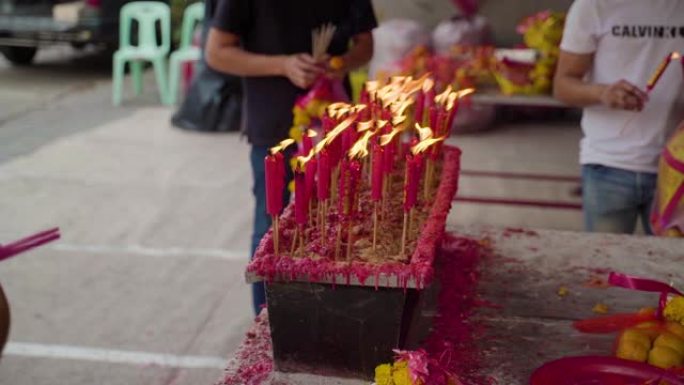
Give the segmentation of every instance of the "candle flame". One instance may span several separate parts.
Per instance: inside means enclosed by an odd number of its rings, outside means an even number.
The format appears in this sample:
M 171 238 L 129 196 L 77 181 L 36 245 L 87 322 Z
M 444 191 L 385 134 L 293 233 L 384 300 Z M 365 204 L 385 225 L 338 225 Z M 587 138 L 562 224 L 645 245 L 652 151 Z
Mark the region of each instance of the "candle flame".
M 332 117 L 336 114 L 339 109 L 343 108 L 348 107 L 348 104 L 343 102 L 336 102 L 329 104 L 326 109 L 328 113 L 328 115 Z
M 289 139 L 289 138 L 282 141 L 277 145 L 273 147 L 272 146 L 269 150 L 272 156 L 279 152 L 283 151 L 290 145 L 296 142 L 295 141 L 294 139 Z
M 417 155 L 422 153 L 426 151 L 432 146 L 437 143 L 442 141 L 446 138 L 444 137 L 441 137 L 437 138 L 429 138 L 419 142 L 411 148 L 411 152 L 413 155 Z
M 371 81 L 367 81 L 365 84 L 365 88 L 368 94 L 371 101 L 375 101 L 377 97 L 377 93 L 380 86 L 380 82 L 378 80 L 375 80 Z
M 423 82 L 422 86 L 422 90 L 425 94 L 426 93 L 433 89 L 434 85 L 435 84 L 433 79 L 432 78 L 428 78 Z
M 417 123 L 416 122 L 415 127 L 416 131 L 418 132 L 419 140 L 422 141 L 426 140 L 433 137 L 433 130 L 429 127 L 422 127 Z
M 392 142 L 393 138 L 402 131 L 402 129 L 395 127 L 394 127 L 390 133 L 381 136 L 380 139 L 380 145 L 384 147 L 385 146 Z
M 315 154 L 315 153 L 314 149 L 313 149 L 309 151 L 308 155 L 304 156 L 297 156 L 295 159 L 295 171 L 302 172 L 305 170 L 305 167 L 308 162 L 312 159 Z
M 350 149 L 348 153 L 349 159 L 360 159 L 366 157 L 369 153 L 368 148 L 368 144 L 369 140 L 374 134 L 371 130 L 364 132 L 363 136 L 359 139 L 354 144 Z
M 389 122 L 390 121 L 384 120 L 376 120 L 375 123 L 376 130 L 382 130 Z
M 450 84 L 443 92 L 437 95 L 434 99 L 437 104 L 443 106 L 446 102 L 449 95 L 452 91 L 452 88 Z
M 350 112 L 351 111 L 355 113 L 359 113 L 369 107 L 368 106 L 364 104 L 357 104 L 350 108 Z
M 475 92 L 475 88 L 465 88 L 467 89 L 460 90 L 456 92 L 457 97 L 455 98 L 460 99 L 471 94 Z
M 328 145 L 340 134 L 346 129 L 350 127 L 354 121 L 356 117 L 352 116 L 346 119 L 339 124 L 333 129 L 327 133 L 323 139 L 317 143 L 314 149 L 316 153 L 320 152 L 324 147 Z
M 399 75 L 395 75 L 390 78 L 390 84 L 395 85 L 402 85 L 404 84 L 408 77 L 406 76 Z
M 680 59 L 682 57 L 680 53 L 678 52 L 673 52 L 671 55 L 671 59 L 674 60 Z
M 392 124 L 393 126 L 398 127 L 402 125 L 407 119 L 407 116 L 405 115 L 396 115 L 392 117 Z
M 370 92 L 373 91 L 377 91 L 380 85 L 380 82 L 377 80 L 373 80 L 371 81 L 366 81 L 365 83 L 365 87 L 366 91 Z
M 446 107 L 445 107 L 447 111 L 451 111 L 455 106 L 457 100 L 469 95 L 475 92 L 475 88 L 468 88 L 459 91 L 450 93 L 447 99 L 446 103 Z
M 369 120 L 364 122 L 359 122 L 357 125 L 357 132 L 359 132 L 359 133 L 367 131 L 373 128 L 374 124 L 374 122 L 373 120 Z
M 414 102 L 413 99 L 408 99 L 401 102 L 396 102 L 391 105 L 391 112 L 396 116 L 400 116 L 405 114 L 407 108 L 411 106 Z
M 409 79 L 404 85 L 402 90 L 405 94 L 409 95 L 413 94 L 418 91 L 422 88 L 424 83 L 428 78 L 431 74 L 428 72 L 419 78 L 414 80 Z

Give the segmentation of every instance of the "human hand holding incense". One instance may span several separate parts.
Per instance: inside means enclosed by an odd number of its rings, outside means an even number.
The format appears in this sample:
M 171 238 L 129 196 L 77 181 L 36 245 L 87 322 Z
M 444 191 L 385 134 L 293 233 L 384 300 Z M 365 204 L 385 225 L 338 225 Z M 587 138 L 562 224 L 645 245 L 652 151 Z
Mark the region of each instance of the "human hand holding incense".
M 620 109 L 632 111 L 641 111 L 643 108 L 645 103 L 648 99 L 648 94 L 626 80 L 621 80 L 610 85 L 606 85 L 602 87 L 599 98 L 602 104 L 613 109 Z
M 318 61 L 313 58 L 310 54 L 303 53 L 286 56 L 282 65 L 283 69 L 283 73 L 295 86 L 302 88 L 308 88 L 315 80 L 318 76 L 324 72 L 324 69 L 320 66 Z

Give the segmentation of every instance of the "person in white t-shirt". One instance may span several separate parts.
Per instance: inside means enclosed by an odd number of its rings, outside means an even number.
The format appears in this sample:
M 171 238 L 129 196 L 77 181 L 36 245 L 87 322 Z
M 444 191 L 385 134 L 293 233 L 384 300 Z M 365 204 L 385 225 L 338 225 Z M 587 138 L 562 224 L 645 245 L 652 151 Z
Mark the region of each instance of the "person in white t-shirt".
M 656 183 L 658 158 L 667 138 L 684 116 L 684 85 L 682 81 L 682 66 L 678 60 L 673 61 L 652 91 L 647 92 L 646 83 L 668 54 L 675 52 L 684 53 L 684 0 L 575 0 L 568 13 L 554 85 L 554 96 L 567 104 L 584 108 L 581 124 L 584 136 L 580 144 L 580 161 L 582 167 L 584 216 L 586 230 L 600 232 L 633 233 L 639 218 L 646 232 L 650 234 L 649 217 Z

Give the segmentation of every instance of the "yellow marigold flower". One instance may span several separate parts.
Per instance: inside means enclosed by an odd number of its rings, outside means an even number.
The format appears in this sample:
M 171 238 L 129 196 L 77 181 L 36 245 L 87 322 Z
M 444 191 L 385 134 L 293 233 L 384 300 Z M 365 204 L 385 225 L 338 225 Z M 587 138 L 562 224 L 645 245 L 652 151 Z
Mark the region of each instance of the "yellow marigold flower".
M 684 296 L 678 296 L 671 299 L 667 304 L 664 310 L 664 317 L 670 321 L 678 322 L 684 325 Z
M 394 385 L 413 385 L 411 381 L 407 363 L 406 361 L 399 361 L 394 364 L 392 372 L 392 377 Z
M 331 69 L 336 70 L 340 70 L 345 66 L 345 62 L 343 58 L 339 56 L 333 56 L 329 61 L 329 65 Z
M 297 107 L 293 111 L 293 124 L 297 126 L 307 126 L 309 125 L 311 121 L 310 117 L 306 112 L 306 111 Z
M 609 310 L 609 309 L 608 305 L 601 303 L 597 303 L 592 309 L 593 312 L 597 314 L 607 314 Z
M 392 371 L 391 364 L 381 364 L 375 368 L 375 375 L 374 380 L 377 385 L 393 385 L 392 376 Z
M 294 126 L 290 128 L 289 133 L 290 138 L 294 139 L 298 143 L 302 141 L 303 136 L 303 132 L 300 126 Z

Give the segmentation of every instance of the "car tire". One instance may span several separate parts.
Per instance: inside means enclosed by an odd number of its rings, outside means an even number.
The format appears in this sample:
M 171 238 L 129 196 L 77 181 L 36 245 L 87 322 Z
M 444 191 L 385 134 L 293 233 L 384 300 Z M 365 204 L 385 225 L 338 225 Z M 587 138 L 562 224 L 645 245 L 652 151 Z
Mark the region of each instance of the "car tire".
M 35 57 L 37 51 L 37 47 L 24 47 L 7 46 L 3 47 L 0 47 L 0 51 L 5 57 L 10 62 L 15 65 L 22 66 L 30 65 Z
M 9 304 L 1 284 L 0 287 L 0 355 L 1 355 L 7 341 L 10 329 L 11 320 Z

